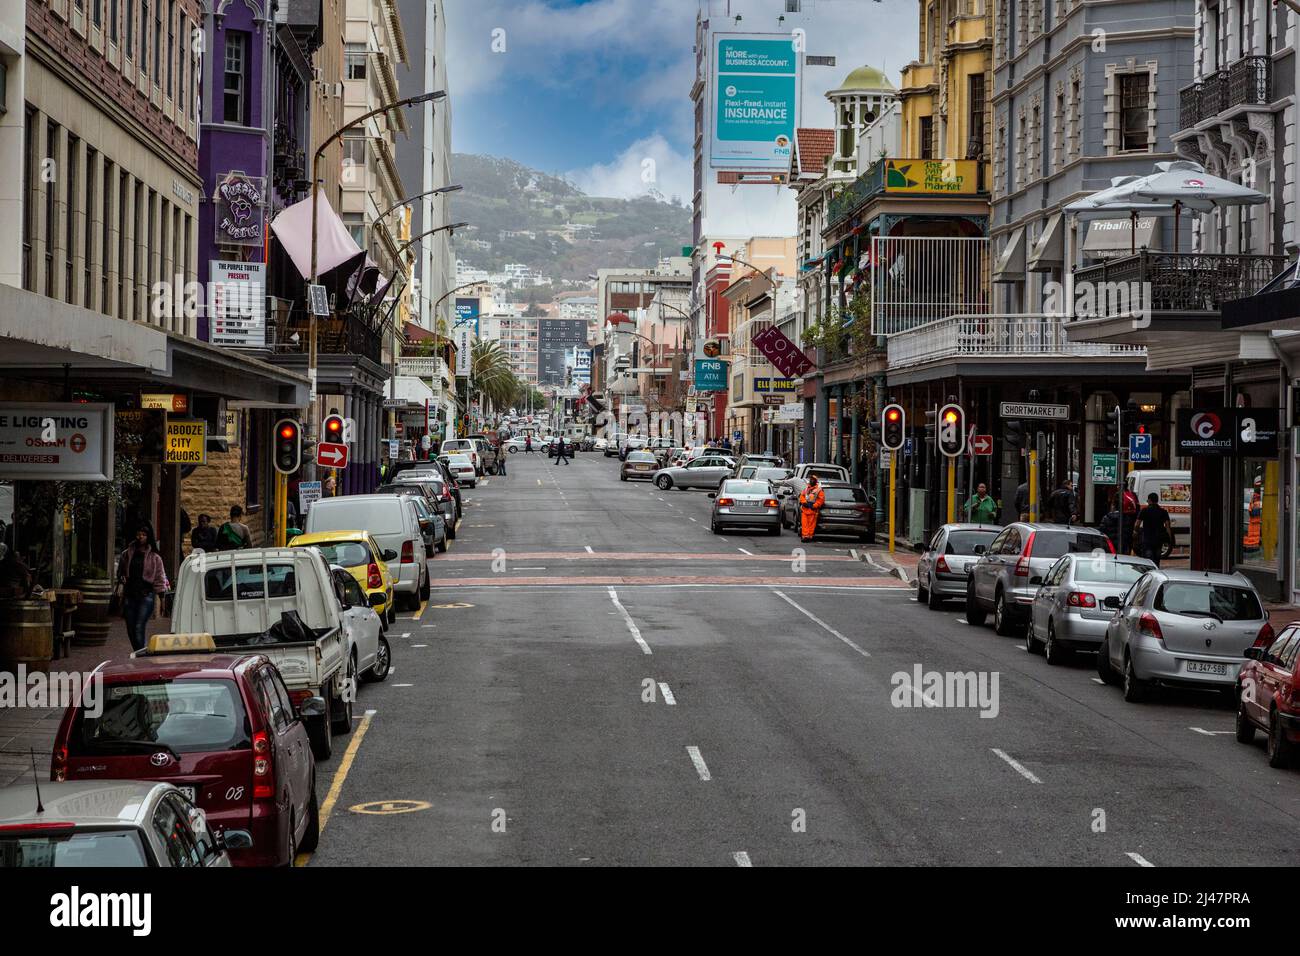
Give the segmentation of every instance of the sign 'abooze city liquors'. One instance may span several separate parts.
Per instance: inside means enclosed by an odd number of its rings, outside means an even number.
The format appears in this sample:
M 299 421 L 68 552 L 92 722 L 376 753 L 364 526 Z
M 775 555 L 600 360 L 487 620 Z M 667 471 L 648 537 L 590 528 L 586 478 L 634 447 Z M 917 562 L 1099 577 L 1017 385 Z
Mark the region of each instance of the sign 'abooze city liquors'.
M 113 474 L 114 422 L 112 405 L 107 403 L 0 403 L 0 479 L 109 481 Z

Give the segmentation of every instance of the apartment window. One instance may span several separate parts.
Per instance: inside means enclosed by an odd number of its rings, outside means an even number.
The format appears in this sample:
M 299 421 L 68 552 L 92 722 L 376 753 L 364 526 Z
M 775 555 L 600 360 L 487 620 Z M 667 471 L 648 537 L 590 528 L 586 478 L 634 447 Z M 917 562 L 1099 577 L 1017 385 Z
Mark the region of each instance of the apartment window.
M 100 311 L 105 314 L 112 314 L 110 298 L 109 280 L 111 247 L 112 197 L 111 185 L 114 181 L 114 165 L 105 158 L 103 166 L 102 182 L 104 187 L 102 191 L 102 224 L 100 250 L 100 276 L 101 296 Z
M 137 60 L 139 71 L 145 76 L 148 72 L 148 39 L 150 19 L 149 12 L 149 0 L 142 0 L 141 5 L 139 29 L 139 44 Z
M 167 26 L 167 54 L 166 77 L 166 96 L 172 99 L 174 91 L 175 38 L 175 0 L 170 0 L 168 11 Z
M 162 43 L 162 0 L 156 0 L 154 11 L 153 58 L 154 81 L 156 85 L 162 83 L 162 72 L 161 57 L 163 44 Z
M 158 218 L 159 195 L 155 190 L 148 190 L 148 202 L 146 207 L 148 244 L 145 252 L 146 258 L 145 286 L 143 293 L 146 302 L 149 302 L 162 258 L 161 250 L 155 241 Z
M 247 35 L 238 31 L 227 31 L 225 38 L 224 69 L 223 89 L 224 93 L 224 123 L 244 124 L 245 74 L 247 55 Z
M 1077 79 L 1072 80 L 1069 109 L 1068 157 L 1072 160 L 1078 157 L 1080 152 L 1081 81 Z
M 367 143 L 364 136 L 346 136 L 342 143 L 344 183 L 348 185 L 358 185 L 359 171 L 364 170 L 367 163 Z
M 1149 96 L 1150 74 L 1145 71 L 1137 73 L 1124 74 L 1119 77 L 1120 93 L 1120 134 L 1121 138 L 1120 149 L 1124 151 L 1147 151 L 1149 147 L 1148 129 L 1149 117 Z
M 83 306 L 89 309 L 92 305 L 93 295 L 92 288 L 93 236 L 92 219 L 96 205 L 96 174 L 98 163 L 98 152 L 87 147 L 85 167 L 85 220 L 83 226 Z
M 119 30 L 118 21 L 119 17 L 118 0 L 109 0 L 109 35 L 111 42 L 117 43 L 119 36 Z
M 933 116 L 920 117 L 920 158 L 925 159 L 929 159 L 933 158 Z
M 345 78 L 349 80 L 364 80 L 367 76 L 367 52 L 364 44 L 348 43 L 345 47 Z
M 135 4 L 134 0 L 125 0 L 125 41 L 124 45 L 125 55 L 127 59 L 131 59 L 134 54 L 134 22 Z
M 56 182 L 47 182 L 45 192 L 44 252 L 45 264 L 45 295 L 51 299 L 54 295 L 54 257 L 53 253 L 56 231 Z M 58 143 L 59 127 L 53 123 L 47 123 L 46 168 L 58 170 Z
M 75 215 L 77 194 L 77 181 L 79 154 L 79 138 L 69 135 L 67 148 L 64 179 L 65 183 L 65 246 L 64 261 L 65 301 L 72 304 L 74 296 L 74 251 L 76 247 L 75 227 L 76 223 Z
M 1041 112 L 1039 107 L 1035 105 L 1032 109 L 1030 132 L 1030 158 L 1029 181 L 1040 179 L 1042 169 L 1041 154 Z
M 127 224 L 127 201 L 130 184 L 128 174 L 124 171 L 120 171 L 118 183 L 118 213 L 117 222 L 119 231 L 118 246 L 118 318 L 127 319 L 126 304 L 127 258 L 126 254 L 127 242 L 126 230 Z
M 1065 163 L 1064 123 L 1065 119 L 1065 96 L 1063 91 L 1058 91 L 1055 98 L 1053 121 L 1052 166 L 1053 170 L 1059 170 Z
M 94 0 L 92 11 L 92 19 L 94 26 L 98 28 L 102 26 L 102 8 L 103 0 Z
M 142 307 L 145 302 L 145 282 L 146 284 L 144 257 L 143 207 L 146 200 L 146 191 L 138 182 L 135 187 L 133 199 L 133 234 L 134 262 L 134 278 L 136 289 L 135 320 L 147 319 L 147 309 L 142 315 Z
M 1239 33 L 1239 58 L 1250 54 L 1253 46 L 1251 36 L 1251 25 L 1249 21 L 1249 5 L 1248 0 L 1237 0 L 1237 14 Z
M 22 244 L 23 254 L 22 271 L 23 277 L 22 282 L 24 290 L 33 291 L 33 281 L 32 242 L 35 229 L 34 222 L 36 208 L 33 173 L 35 164 L 34 152 L 37 144 L 38 118 L 37 113 L 34 109 L 28 108 L 25 115 L 25 131 L 23 161 L 23 182 L 22 191 L 23 201 Z
M 968 158 L 978 159 L 984 157 L 986 100 L 985 89 L 985 75 L 981 73 L 969 75 L 968 101 L 969 105 L 968 129 L 970 138 L 967 153 Z

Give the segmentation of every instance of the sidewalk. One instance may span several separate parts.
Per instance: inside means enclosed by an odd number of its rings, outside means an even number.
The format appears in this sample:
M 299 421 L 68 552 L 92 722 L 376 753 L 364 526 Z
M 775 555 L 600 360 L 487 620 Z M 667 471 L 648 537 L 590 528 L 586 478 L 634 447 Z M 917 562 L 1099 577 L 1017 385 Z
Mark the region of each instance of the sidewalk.
M 31 779 L 31 750 L 35 751 L 36 769 L 42 780 L 47 780 L 54 738 L 64 711 L 62 707 L 32 708 L 11 705 L 7 700 L 0 708 L 0 786 Z M 124 620 L 119 617 L 112 622 L 106 644 L 98 646 L 72 646 L 68 657 L 51 662 L 51 673 L 89 673 L 102 662 L 121 660 L 129 657 L 131 651 Z M 150 621 L 149 634 L 170 631 L 170 620 L 155 618 Z

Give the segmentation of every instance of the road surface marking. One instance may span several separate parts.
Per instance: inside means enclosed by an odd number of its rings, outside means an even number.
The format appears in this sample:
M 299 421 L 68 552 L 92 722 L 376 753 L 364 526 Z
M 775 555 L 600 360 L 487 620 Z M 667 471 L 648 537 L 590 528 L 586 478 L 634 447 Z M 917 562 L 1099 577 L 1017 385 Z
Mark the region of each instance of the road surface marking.
M 666 705 L 672 706 L 676 704 L 675 698 L 666 682 L 658 682 L 659 689 Z
M 711 780 L 711 775 L 698 747 L 694 746 L 687 746 L 686 749 L 702 781 L 707 782 Z
M 1236 733 L 1233 730 L 1211 731 L 1198 727 L 1189 727 L 1189 729 L 1200 734 L 1208 736 L 1225 735 Z
M 865 658 L 870 658 L 870 654 L 851 640 L 810 612 L 799 605 L 780 591 L 772 592 L 810 619 Z
M 689 517 L 689 520 L 696 523 L 697 519 L 693 517 Z
M 390 686 L 397 688 L 408 688 L 414 686 L 413 684 L 405 683 L 399 683 L 390 685 Z
M 411 636 L 411 632 L 404 632 L 400 634 L 400 637 L 404 638 L 408 638 Z
M 353 731 L 352 738 L 336 772 L 325 800 L 319 810 L 319 831 L 324 831 L 355 759 L 356 754 L 367 732 L 375 713 L 375 710 L 367 710 L 361 721 Z M 296 866 L 305 866 L 312 854 L 308 853 L 300 853 L 295 860 Z
M 889 569 L 872 559 L 870 552 L 864 550 L 862 553 L 863 557 L 867 563 L 876 569 L 889 574 Z
M 738 851 L 733 854 L 733 858 L 737 866 L 752 868 L 753 865 L 747 852 L 743 851 Z
M 968 623 L 963 616 L 955 618 L 956 622 L 963 625 L 967 625 Z
M 1125 855 L 1135 862 L 1138 866 L 1151 868 L 1155 866 L 1138 853 L 1132 852 L 1127 852 Z
M 587 553 L 593 554 L 595 553 L 591 546 L 587 545 L 589 546 L 584 546 Z
M 540 478 L 538 479 L 537 480 L 537 485 L 540 486 L 542 485 L 542 482 Z
M 426 644 L 414 644 L 409 646 L 412 648 L 426 648 L 429 646 Z M 391 674 L 391 669 L 390 672 Z
M 1096 677 L 1092 677 L 1091 681 L 1101 686 L 1105 686 L 1105 681 L 1100 678 Z
M 1004 751 L 996 748 L 991 748 L 992 752 L 1008 764 L 1020 774 L 1032 783 L 1039 784 L 1043 783 L 1039 778 Z
M 742 553 L 750 556 L 754 556 L 752 552 L 746 550 L 746 549 L 738 547 L 738 551 Z
M 637 626 L 629 613 L 620 601 L 615 589 L 611 587 L 607 589 L 611 600 L 621 615 L 634 640 L 646 655 L 652 655 L 652 650 L 643 638 Z
M 427 600 L 425 601 L 421 601 L 419 608 L 415 614 L 409 619 L 418 621 L 424 612 L 428 605 Z
M 526 567 L 517 567 L 510 570 L 517 571 L 527 571 L 544 570 L 548 569 L 544 566 L 530 566 Z
M 433 805 L 427 801 L 407 800 L 399 799 L 395 800 L 383 800 L 359 804 L 348 808 L 352 812 L 361 814 L 384 815 L 407 813 L 430 809 Z

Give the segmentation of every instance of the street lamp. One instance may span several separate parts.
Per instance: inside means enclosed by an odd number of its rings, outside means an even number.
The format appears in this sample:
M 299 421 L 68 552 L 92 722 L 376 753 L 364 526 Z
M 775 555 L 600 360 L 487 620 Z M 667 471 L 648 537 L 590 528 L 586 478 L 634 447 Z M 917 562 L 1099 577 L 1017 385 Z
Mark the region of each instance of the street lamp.
M 407 198 L 400 201 L 391 206 L 375 218 L 380 221 L 397 209 L 427 196 L 443 194 L 452 192 L 462 190 L 463 186 L 459 184 L 455 184 L 435 188 Z
M 397 251 L 397 255 L 399 259 L 410 246 L 429 236 L 433 235 L 439 232 L 448 230 L 454 233 L 456 229 L 468 226 L 471 223 L 465 222 L 459 222 L 448 224 L 434 228 L 408 240 L 398 247 Z

